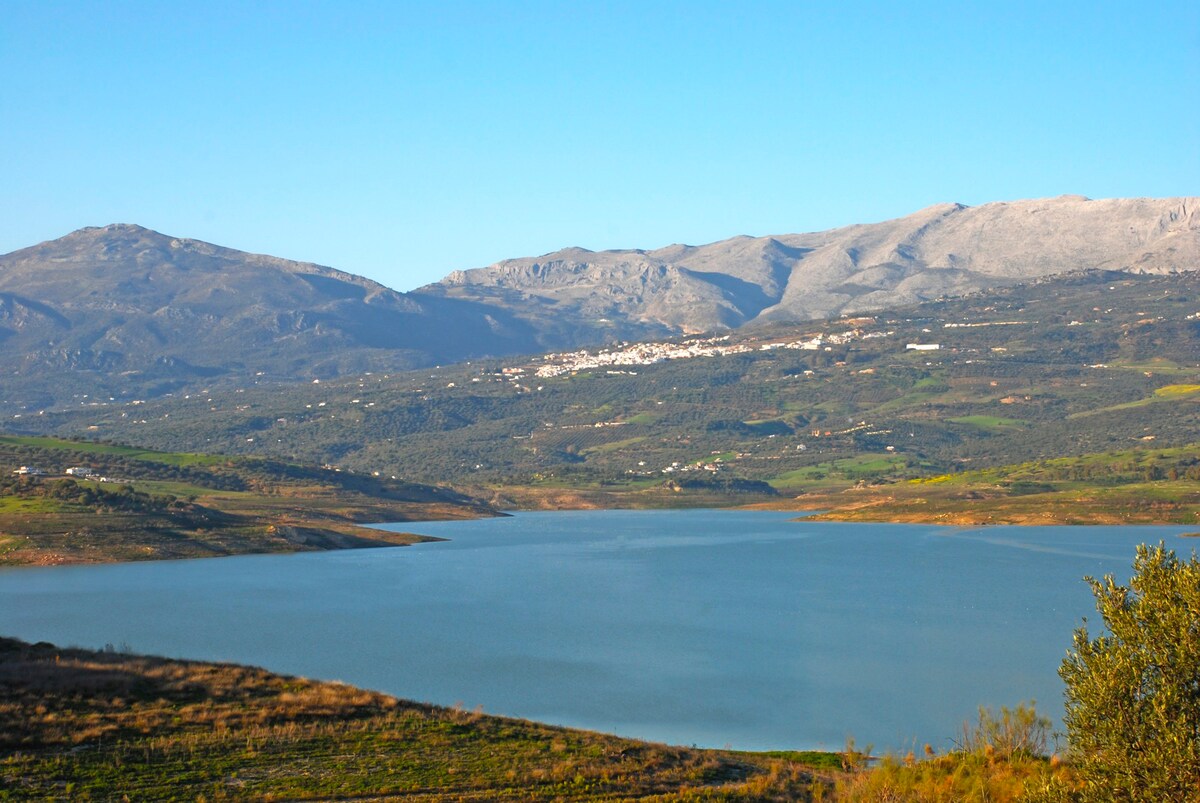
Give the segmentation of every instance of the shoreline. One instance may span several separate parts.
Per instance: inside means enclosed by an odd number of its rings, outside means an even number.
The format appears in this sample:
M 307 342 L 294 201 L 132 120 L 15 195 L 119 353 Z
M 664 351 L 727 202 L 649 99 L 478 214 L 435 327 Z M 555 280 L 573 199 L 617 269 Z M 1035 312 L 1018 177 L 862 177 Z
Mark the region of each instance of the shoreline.
M 1189 526 L 1197 522 L 1165 519 L 1154 515 L 1124 516 L 1112 511 L 1077 509 L 1066 512 L 1049 507 L 1039 512 L 1016 512 L 1007 514 L 991 506 L 977 511 L 946 511 L 923 500 L 909 502 L 901 509 L 894 498 L 859 500 L 848 506 L 843 499 L 813 496 L 808 498 L 740 503 L 727 497 L 728 504 L 713 506 L 704 503 L 688 504 L 682 499 L 672 506 L 626 504 L 603 507 L 593 504 L 564 505 L 557 507 L 517 507 L 508 512 L 493 510 L 473 515 L 452 515 L 390 520 L 381 517 L 375 522 L 292 519 L 265 526 L 271 541 L 255 541 L 244 548 L 205 554 L 154 554 L 149 552 L 120 555 L 113 553 L 70 554 L 51 549 L 15 548 L 0 551 L 0 568 L 45 567 L 229 557 L 257 554 L 278 554 L 401 547 L 451 540 L 405 531 L 380 529 L 372 524 L 418 525 L 424 522 L 466 521 L 527 512 L 581 512 L 611 510 L 649 511 L 654 510 L 733 510 L 801 513 L 792 521 L 842 523 L 901 524 L 923 524 L 953 527 L 1014 526 Z M 0 549 L 4 544 L 4 534 L 0 532 Z M 1183 536 L 1200 537 L 1200 531 Z
M 439 505 L 432 514 L 416 519 L 411 507 L 401 510 L 389 504 L 364 505 L 359 501 L 354 507 L 302 516 L 291 509 L 281 516 L 262 511 L 232 513 L 210 529 L 185 529 L 154 516 L 113 516 L 97 522 L 95 514 L 81 524 L 80 516 L 49 513 L 23 516 L 21 523 L 27 532 L 0 531 L 0 568 L 94 565 L 226 557 L 257 554 L 291 554 L 307 552 L 401 547 L 447 540 L 410 532 L 376 529 L 370 524 L 410 524 L 422 521 L 466 520 L 508 515 L 500 512 L 471 509 L 442 510 Z

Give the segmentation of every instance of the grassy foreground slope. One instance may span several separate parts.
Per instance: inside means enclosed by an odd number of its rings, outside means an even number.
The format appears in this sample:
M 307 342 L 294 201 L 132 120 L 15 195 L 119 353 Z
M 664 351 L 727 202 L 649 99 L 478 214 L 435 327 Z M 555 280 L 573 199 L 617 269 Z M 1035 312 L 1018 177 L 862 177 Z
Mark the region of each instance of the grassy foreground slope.
M 673 747 L 409 702 L 335 683 L 320 683 L 246 667 L 96 652 L 0 639 L 0 799 L 132 799 L 136 800 L 321 799 L 444 801 L 541 800 L 808 800 L 821 772 L 805 764 L 801 755 L 760 755 Z M 810 759 L 838 762 L 837 757 L 819 753 Z
M 414 543 L 421 537 L 363 528 L 364 523 L 473 517 L 495 513 L 483 503 L 447 489 L 257 458 L 152 451 L 110 444 L 70 441 L 40 437 L 0 437 L 0 565 L 204 557 L 245 553 L 369 547 Z M 93 470 L 90 478 L 65 475 L 67 468 Z M 38 468 L 43 475 L 14 474 L 22 466 Z

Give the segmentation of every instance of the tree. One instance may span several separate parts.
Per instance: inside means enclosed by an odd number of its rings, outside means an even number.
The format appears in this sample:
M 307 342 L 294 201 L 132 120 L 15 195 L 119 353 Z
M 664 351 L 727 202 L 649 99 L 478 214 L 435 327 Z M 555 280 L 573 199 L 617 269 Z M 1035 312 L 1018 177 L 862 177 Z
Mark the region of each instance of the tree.
M 1156 547 L 1138 546 L 1129 587 L 1118 585 L 1110 574 L 1101 580 L 1088 578 L 1107 632 L 1092 639 L 1086 623 L 1075 631 L 1073 645 L 1059 672 L 1066 685 L 1066 723 L 1070 748 L 1083 784 L 1079 797 L 1086 801 L 1200 801 L 1200 564 L 1194 554 L 1186 563 L 1161 544 Z

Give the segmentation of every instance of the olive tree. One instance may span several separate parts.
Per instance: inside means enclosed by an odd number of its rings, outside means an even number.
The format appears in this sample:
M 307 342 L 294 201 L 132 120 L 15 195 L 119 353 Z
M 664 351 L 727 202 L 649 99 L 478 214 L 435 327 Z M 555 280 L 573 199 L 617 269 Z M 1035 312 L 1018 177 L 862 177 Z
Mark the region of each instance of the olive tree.
M 1091 801 L 1200 801 L 1200 565 L 1195 556 L 1183 562 L 1161 544 L 1156 547 L 1138 546 L 1130 585 L 1120 586 L 1110 574 L 1101 580 L 1088 577 L 1106 632 L 1093 637 L 1085 622 L 1074 634 L 1073 646 L 1059 672 L 1066 685 L 1066 724 L 1071 752 L 1082 782 L 1080 798 Z

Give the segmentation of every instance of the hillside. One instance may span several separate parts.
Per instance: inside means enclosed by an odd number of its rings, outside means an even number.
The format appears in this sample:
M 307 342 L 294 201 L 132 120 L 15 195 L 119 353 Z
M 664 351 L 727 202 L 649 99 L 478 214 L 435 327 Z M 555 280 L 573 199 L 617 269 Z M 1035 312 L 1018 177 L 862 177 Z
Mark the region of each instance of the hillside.
M 590 251 L 574 248 L 531 258 L 505 260 L 485 268 L 457 272 L 418 292 L 495 304 L 540 327 L 547 320 L 567 315 L 579 325 L 622 339 L 713 331 L 769 322 L 797 322 L 911 304 L 1086 269 L 1166 273 L 1200 268 L 1200 198 L 1090 200 L 1073 195 L 1050 199 L 991 203 L 975 207 L 943 203 L 899 219 L 814 233 L 735 238 L 701 246 L 674 245 L 654 250 Z
M 1200 428 L 1200 272 L 1154 276 L 1092 271 L 856 318 L 736 333 L 726 338 L 691 338 L 587 352 L 543 355 L 404 373 L 368 374 L 318 385 L 267 387 L 8 418 L 9 430 L 111 438 L 169 449 L 269 455 L 430 482 L 449 482 L 495 496 L 497 504 L 679 504 L 695 494 L 746 500 L 771 489 L 784 496 L 821 492 L 831 479 L 845 484 L 881 482 L 1134 447 L 1162 448 L 1192 445 Z
M 62 238 L 0 256 L 0 370 L 6 377 L 0 404 L 43 407 L 71 399 L 140 398 L 214 382 L 307 381 L 363 370 L 392 370 L 464 358 L 488 352 L 499 354 L 533 347 L 536 342 L 523 324 L 508 322 L 503 311 L 466 303 L 397 293 L 367 279 L 317 265 L 246 253 L 193 240 L 174 238 L 132 224 L 80 229 Z
M 667 746 L 406 701 L 336 683 L 322 683 L 247 667 L 72 649 L 0 638 L 0 794 L 18 799 L 178 799 L 490 801 L 507 800 L 803 801 L 821 777 L 830 788 L 830 773 L 811 764 L 838 765 L 839 756 L 827 754 L 753 754 Z
M 363 527 L 368 523 L 479 517 L 498 514 L 486 504 L 448 489 L 273 460 L 194 453 L 168 453 L 104 443 L 0 436 L 0 565 L 77 563 L 222 556 L 236 554 L 378 547 L 415 543 L 423 537 Z
M 1200 442 L 1164 450 L 1147 447 L 1050 459 L 913 479 L 865 484 L 854 479 L 854 464 L 834 462 L 817 467 L 824 477 L 810 483 L 808 494 L 760 506 L 779 509 L 819 511 L 809 520 L 937 523 L 959 525 L 1006 524 L 1033 525 L 1114 524 L 1200 524 Z

